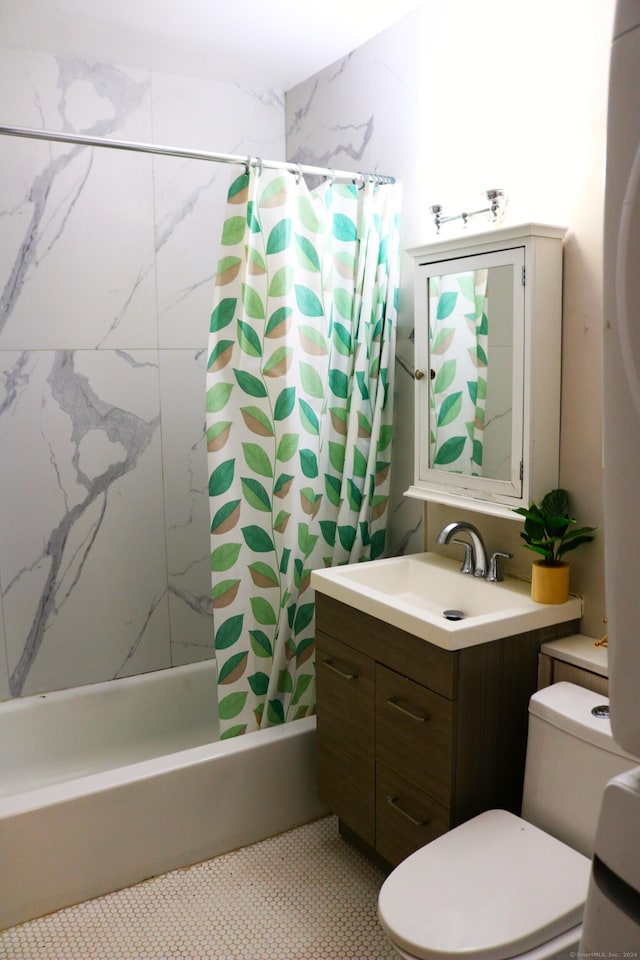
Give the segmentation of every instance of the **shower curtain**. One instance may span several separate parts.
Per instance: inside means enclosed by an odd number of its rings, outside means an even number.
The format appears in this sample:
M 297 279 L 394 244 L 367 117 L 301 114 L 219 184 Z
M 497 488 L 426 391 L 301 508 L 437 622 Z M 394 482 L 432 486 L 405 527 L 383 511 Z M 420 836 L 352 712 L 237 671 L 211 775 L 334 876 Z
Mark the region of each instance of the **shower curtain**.
M 431 368 L 436 372 L 430 386 L 431 417 L 430 464 L 432 468 L 474 476 L 482 475 L 483 450 L 488 364 L 488 269 L 431 277 L 429 290 L 430 344 Z
M 207 379 L 207 437 L 210 481 L 212 590 L 221 734 L 225 738 L 301 717 L 315 710 L 314 599 L 309 579 L 312 568 L 377 558 L 384 552 L 389 483 L 398 274 L 400 185 L 366 182 L 363 188 L 326 182 L 312 191 L 299 175 L 252 168 L 231 183 L 222 235 L 223 252 L 217 268 Z

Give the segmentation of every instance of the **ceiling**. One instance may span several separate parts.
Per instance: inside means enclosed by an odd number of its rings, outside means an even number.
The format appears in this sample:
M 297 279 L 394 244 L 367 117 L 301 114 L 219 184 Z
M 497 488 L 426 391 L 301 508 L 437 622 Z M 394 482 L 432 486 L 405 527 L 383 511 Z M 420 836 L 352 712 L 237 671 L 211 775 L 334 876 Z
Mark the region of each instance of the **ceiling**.
M 58 55 L 150 68 L 154 70 L 225 80 L 239 84 L 286 91 L 370 39 L 420 5 L 420 0 L 284 0 L 137 0 L 0 0 L 0 44 L 5 47 L 50 51 Z

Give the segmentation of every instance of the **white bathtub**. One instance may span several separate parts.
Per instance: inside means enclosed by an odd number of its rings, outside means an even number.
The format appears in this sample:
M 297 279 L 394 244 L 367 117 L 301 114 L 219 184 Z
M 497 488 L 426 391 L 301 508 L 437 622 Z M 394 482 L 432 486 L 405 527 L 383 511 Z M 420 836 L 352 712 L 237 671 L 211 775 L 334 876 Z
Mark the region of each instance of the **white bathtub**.
M 271 836 L 327 813 L 317 796 L 315 769 L 315 717 L 219 742 L 215 694 L 215 664 L 211 661 L 134 677 L 0 703 L 0 929 Z

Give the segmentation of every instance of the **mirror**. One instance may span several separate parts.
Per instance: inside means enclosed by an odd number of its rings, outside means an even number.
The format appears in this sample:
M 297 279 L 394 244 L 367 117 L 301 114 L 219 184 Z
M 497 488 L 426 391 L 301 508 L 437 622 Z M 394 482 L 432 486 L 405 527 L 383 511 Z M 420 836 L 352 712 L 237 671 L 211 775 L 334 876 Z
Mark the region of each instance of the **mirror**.
M 429 467 L 436 470 L 507 481 L 511 478 L 513 455 L 514 296 L 514 264 L 508 263 L 429 276 L 428 283 L 429 428 Z
M 550 490 L 557 481 L 559 431 L 561 324 L 562 228 L 531 224 L 521 227 L 503 228 L 462 239 L 443 241 L 410 252 L 416 257 L 415 316 L 416 391 L 415 483 L 407 494 L 448 503 L 466 501 L 463 506 L 505 516 L 534 498 L 531 492 L 544 482 Z

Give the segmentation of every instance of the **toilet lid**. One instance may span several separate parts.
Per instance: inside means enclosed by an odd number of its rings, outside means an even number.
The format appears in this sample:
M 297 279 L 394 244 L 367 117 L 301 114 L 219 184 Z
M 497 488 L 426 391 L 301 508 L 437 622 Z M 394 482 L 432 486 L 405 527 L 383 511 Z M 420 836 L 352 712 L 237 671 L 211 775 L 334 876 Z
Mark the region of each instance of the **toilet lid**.
M 475 817 L 417 851 L 400 864 L 387 878 L 380 891 L 378 907 L 380 921 L 391 941 L 419 960 L 444 960 L 464 955 L 465 960 L 505 960 L 557 937 L 581 922 L 590 873 L 590 860 L 517 816 L 502 810 L 492 810 Z

